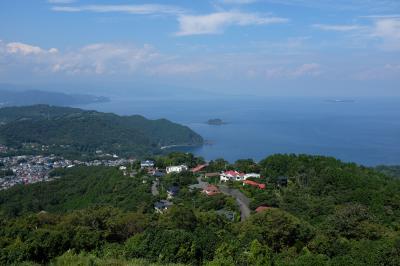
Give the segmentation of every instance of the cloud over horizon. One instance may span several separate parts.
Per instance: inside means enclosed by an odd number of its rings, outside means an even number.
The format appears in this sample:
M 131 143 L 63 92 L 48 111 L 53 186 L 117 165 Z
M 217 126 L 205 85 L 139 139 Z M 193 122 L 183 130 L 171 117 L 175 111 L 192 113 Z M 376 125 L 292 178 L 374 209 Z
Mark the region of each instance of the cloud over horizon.
M 183 15 L 179 17 L 179 25 L 180 29 L 175 35 L 182 36 L 192 35 L 211 34 L 215 34 L 222 33 L 225 28 L 231 26 L 265 25 L 287 23 L 289 20 L 285 18 L 269 16 L 264 16 L 254 13 L 247 13 L 235 11 L 230 11 L 226 12 L 218 12 L 210 14 L 204 15 Z
M 20 75 L 26 83 L 32 80 L 87 81 L 117 81 L 135 82 L 139 80 L 180 86 L 184 84 L 212 87 L 216 84 L 227 91 L 234 87 L 255 87 L 259 92 L 267 84 L 278 87 L 319 85 L 329 83 L 333 80 L 345 83 L 350 81 L 359 82 L 374 80 L 381 87 L 390 86 L 394 88 L 400 81 L 398 66 L 400 59 L 400 2 L 396 0 L 373 1 L 357 0 L 273 0 L 151 1 L 135 1 L 117 2 L 109 0 L 44 0 L 40 2 L 30 1 L 18 6 L 11 0 L 4 0 L 2 4 L 0 22 L 9 27 L 0 27 L 0 75 L 0 82 L 21 82 Z M 367 84 L 352 86 L 357 90 L 362 90 L 363 86 L 374 86 Z

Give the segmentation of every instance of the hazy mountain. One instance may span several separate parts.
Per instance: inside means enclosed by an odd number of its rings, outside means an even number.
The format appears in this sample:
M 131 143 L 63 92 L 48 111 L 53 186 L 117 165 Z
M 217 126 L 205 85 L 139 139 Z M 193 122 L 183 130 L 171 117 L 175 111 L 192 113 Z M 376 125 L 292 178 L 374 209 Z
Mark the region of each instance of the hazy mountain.
M 106 97 L 83 94 L 67 94 L 59 92 L 53 92 L 36 90 L 18 91 L 14 90 L 0 89 L 0 106 L 19 106 L 39 104 L 46 104 L 64 106 L 78 105 L 85 104 L 101 102 L 107 102 L 110 100 Z

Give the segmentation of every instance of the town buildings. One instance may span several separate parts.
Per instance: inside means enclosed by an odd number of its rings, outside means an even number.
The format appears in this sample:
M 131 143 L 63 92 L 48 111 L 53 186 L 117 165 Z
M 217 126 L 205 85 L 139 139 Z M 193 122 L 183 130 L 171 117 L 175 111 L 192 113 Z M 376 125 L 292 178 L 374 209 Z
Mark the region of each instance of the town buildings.
M 141 169 L 149 168 L 153 168 L 155 166 L 155 162 L 150 160 L 144 160 L 146 161 L 141 161 L 140 165 L 141 167 Z
M 188 167 L 185 165 L 180 165 L 178 166 L 169 166 L 166 168 L 166 172 L 167 174 L 172 173 L 180 173 L 186 171 L 188 171 Z
M 37 156 L 29 155 L 17 156 L 0 158 L 0 165 L 2 165 L 1 170 L 5 171 L 9 170 L 12 171 L 12 175 L 5 176 L 0 179 L 0 190 L 9 188 L 18 184 L 29 184 L 44 181 L 49 181 L 53 179 L 48 174 L 53 170 L 59 168 L 69 168 L 80 165 L 85 166 L 95 166 L 122 167 L 121 170 L 126 172 L 126 165 L 133 163 L 133 159 L 98 160 L 84 162 L 77 160 L 68 160 L 58 156 L 53 155 L 45 156 L 39 155 Z
M 261 178 L 261 175 L 256 173 L 247 173 L 247 174 L 236 171 L 230 170 L 229 171 L 225 171 L 220 174 L 220 180 L 221 182 L 234 181 L 243 181 L 248 179 L 249 178 Z
M 209 196 L 212 196 L 220 193 L 220 192 L 217 186 L 213 185 L 207 185 L 202 192 Z

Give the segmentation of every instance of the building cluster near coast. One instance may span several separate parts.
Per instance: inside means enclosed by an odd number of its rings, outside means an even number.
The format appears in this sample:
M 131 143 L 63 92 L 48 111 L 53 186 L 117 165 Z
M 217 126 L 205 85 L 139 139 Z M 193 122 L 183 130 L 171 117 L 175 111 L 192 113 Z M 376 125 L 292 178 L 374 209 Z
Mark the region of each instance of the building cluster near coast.
M 135 159 L 130 159 L 120 158 L 116 155 L 112 155 L 111 159 L 95 160 L 85 162 L 77 160 L 69 160 L 59 156 L 53 155 L 46 156 L 42 155 L 23 155 L 0 158 L 0 170 L 2 174 L 0 177 L 0 190 L 4 190 L 20 184 L 24 185 L 53 180 L 57 178 L 50 175 L 51 171 L 60 168 L 71 168 L 77 166 L 96 166 L 117 167 L 126 176 L 135 177 L 139 172 L 131 166 L 138 161 Z M 235 197 L 226 190 L 226 183 L 242 183 L 243 186 L 250 186 L 262 190 L 266 189 L 265 178 L 258 173 L 244 173 L 233 170 L 229 170 L 215 173 L 206 171 L 208 164 L 202 164 L 195 167 L 191 168 L 184 164 L 178 165 L 171 165 L 161 169 L 156 166 L 156 162 L 150 160 L 140 161 L 140 171 L 144 171 L 148 175 L 156 179 L 153 181 L 152 192 L 154 196 L 159 195 L 158 188 L 161 179 L 166 175 L 185 173 L 186 172 L 194 174 L 198 178 L 199 184 L 189 186 L 193 189 L 198 187 L 205 196 L 210 197 L 223 193 Z M 167 195 L 165 199 L 161 199 L 154 204 L 155 212 L 162 214 L 173 205 L 172 199 L 178 195 L 181 187 L 174 185 L 167 188 Z M 5 154 L 8 150 L 6 146 L 0 146 L 0 151 Z M 234 217 L 233 212 L 224 213 L 225 216 Z M 268 206 L 260 206 L 259 210 L 264 210 L 263 208 Z M 220 186 L 225 187 L 225 191 L 221 189 Z M 213 178 L 214 184 L 210 183 Z M 248 209 L 248 205 L 243 207 Z M 148 182 L 144 179 L 143 182 Z M 246 197 L 242 194 L 241 197 Z M 214 182 L 217 180 L 218 184 Z
M 0 177 L 0 190 L 7 189 L 19 184 L 30 184 L 45 181 L 50 181 L 56 178 L 49 175 L 52 170 L 62 168 L 70 168 L 76 166 L 103 166 L 116 167 L 126 165 L 134 162 L 134 159 L 125 159 L 115 158 L 108 160 L 96 160 L 85 162 L 77 160 L 67 160 L 62 157 L 53 155 L 45 156 L 39 155 L 35 156 L 31 155 L 25 155 L 21 156 L 16 156 L 0 158 L 0 173 L 4 173 Z
M 60 156 L 52 155 L 47 156 L 41 155 L 34 155 L 10 156 L 0 158 L 0 189 L 4 190 L 19 184 L 25 185 L 45 181 L 50 181 L 58 178 L 50 174 L 53 170 L 61 168 L 71 168 L 77 166 L 95 166 L 116 167 L 121 171 L 124 176 L 134 177 L 138 175 L 139 171 L 149 177 L 152 177 L 152 193 L 154 197 L 159 195 L 158 189 L 160 182 L 165 175 L 169 175 L 185 173 L 193 174 L 198 179 L 198 184 L 190 185 L 189 190 L 200 189 L 203 194 L 208 197 L 212 197 L 222 193 L 234 197 L 240 206 L 245 209 L 243 212 L 249 213 L 249 209 L 246 197 L 239 190 L 235 193 L 232 193 L 232 188 L 228 189 L 227 184 L 236 185 L 241 184 L 242 187 L 251 187 L 261 190 L 266 190 L 266 179 L 258 173 L 246 173 L 233 170 L 228 170 L 220 172 L 211 172 L 207 171 L 208 163 L 200 164 L 192 168 L 188 167 L 186 164 L 174 165 L 159 168 L 155 161 L 149 160 L 141 161 L 139 170 L 139 162 L 135 159 L 120 158 L 115 154 L 109 159 L 94 160 L 90 161 L 69 160 Z M 162 214 L 173 205 L 173 200 L 179 193 L 182 188 L 177 185 L 172 185 L 166 189 L 166 194 L 165 198 L 161 199 L 154 204 L 155 212 Z M 5 154 L 8 149 L 4 146 L 0 146 L 1 152 Z M 224 213 L 225 216 L 234 217 L 234 213 Z M 256 210 L 264 210 L 266 206 L 261 206 Z M 146 183 L 149 179 L 144 178 L 142 183 Z M 137 167 L 132 167 L 135 163 Z

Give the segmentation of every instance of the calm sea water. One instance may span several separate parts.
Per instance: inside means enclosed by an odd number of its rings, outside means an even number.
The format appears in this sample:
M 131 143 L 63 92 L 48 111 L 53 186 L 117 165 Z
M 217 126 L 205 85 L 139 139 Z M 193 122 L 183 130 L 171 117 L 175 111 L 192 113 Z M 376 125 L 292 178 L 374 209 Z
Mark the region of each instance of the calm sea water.
M 234 161 L 241 158 L 251 158 L 259 160 L 276 153 L 301 153 L 333 156 L 343 160 L 371 166 L 381 164 L 400 164 L 400 99 L 377 99 L 367 98 L 357 99 L 353 102 L 334 103 L 321 98 L 268 98 L 236 97 L 222 98 L 181 100 L 167 99 L 114 99 L 110 103 L 85 106 L 83 108 L 116 113 L 121 115 L 140 114 L 152 119 L 164 118 L 187 125 L 214 144 L 192 149 L 190 151 L 209 160 L 222 157 L 230 161 Z M 204 122 L 211 118 L 221 118 L 229 124 L 219 126 L 211 126 Z

